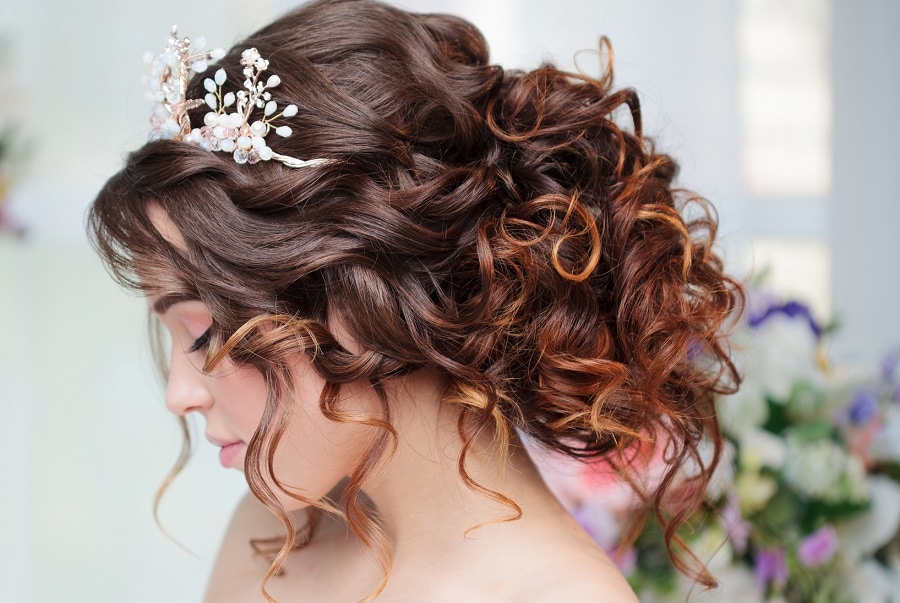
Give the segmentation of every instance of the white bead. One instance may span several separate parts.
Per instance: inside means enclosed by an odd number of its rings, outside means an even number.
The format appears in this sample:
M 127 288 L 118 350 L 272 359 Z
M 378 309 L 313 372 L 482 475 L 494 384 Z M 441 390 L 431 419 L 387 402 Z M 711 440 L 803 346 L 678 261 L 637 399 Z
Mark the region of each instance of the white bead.
M 223 105 L 226 107 L 230 107 L 235 101 L 235 95 L 232 91 L 225 94 L 223 101 Z
M 255 121 L 250 127 L 252 133 L 257 136 L 264 136 L 266 132 L 267 128 L 265 124 L 261 121 Z
M 191 66 L 191 70 L 198 73 L 201 73 L 207 70 L 208 63 L 204 60 L 194 62 Z
M 266 161 L 270 160 L 273 156 L 273 152 L 271 148 L 267 146 L 258 149 L 258 152 L 260 159 Z
M 266 83 L 266 86 L 270 88 L 278 86 L 281 82 L 280 77 L 277 75 L 272 74 L 268 79 Z
M 223 48 L 216 48 L 210 51 L 210 57 L 214 60 L 218 60 L 224 57 L 227 51 Z
M 220 147 L 222 151 L 230 153 L 234 151 L 236 147 L 235 141 L 226 138 L 220 142 Z
M 281 126 L 276 129 L 276 134 L 282 137 L 289 137 L 292 133 L 292 129 L 287 126 Z
M 215 94 L 211 93 L 207 93 L 205 96 L 205 102 L 210 108 L 214 110 L 218 109 L 218 100 Z
M 211 93 L 216 91 L 216 86 L 215 82 L 211 79 L 207 77 L 204 81 L 204 87 L 207 91 Z
M 265 105 L 264 114 L 267 116 L 272 115 L 277 109 L 277 103 L 274 101 L 270 101 Z
M 228 114 L 229 121 L 228 126 L 236 128 L 240 128 L 245 123 L 244 118 L 240 113 L 234 113 Z
M 266 146 L 264 138 L 260 136 L 253 136 L 251 140 L 252 146 L 253 148 L 258 150 Z
M 224 69 L 220 68 L 216 72 L 214 76 L 216 84 L 220 86 L 224 84 L 227 78 L 227 75 Z
M 206 126 L 213 127 L 217 125 L 218 121 L 216 113 L 212 112 L 209 112 L 204 115 L 204 123 Z
M 282 113 L 284 117 L 293 117 L 298 113 L 298 109 L 296 105 L 290 104 L 284 108 Z
M 225 114 L 219 114 L 217 117 L 217 124 L 226 127 L 230 127 L 230 120 L 229 115 Z
M 206 46 L 207 42 L 207 38 L 205 36 L 201 36 L 197 38 L 196 38 L 193 43 L 194 47 L 198 49 L 202 49 Z
M 252 141 L 250 137 L 246 136 L 240 136 L 237 140 L 237 146 L 242 149 L 250 149 L 252 146 Z
M 221 139 L 225 138 L 225 129 L 223 126 L 219 125 L 214 127 L 213 131 L 213 135 L 217 138 Z

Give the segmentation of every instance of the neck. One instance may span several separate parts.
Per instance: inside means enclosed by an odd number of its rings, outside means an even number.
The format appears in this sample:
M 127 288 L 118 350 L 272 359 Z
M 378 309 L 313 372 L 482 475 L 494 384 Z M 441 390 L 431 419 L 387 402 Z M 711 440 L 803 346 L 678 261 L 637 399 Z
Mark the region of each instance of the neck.
M 468 534 L 477 539 L 480 531 L 494 529 L 517 514 L 516 508 L 472 489 L 463 482 L 458 463 L 463 446 L 457 427 L 461 406 L 441 401 L 446 383 L 430 371 L 419 371 L 397 382 L 388 391 L 398 437 L 396 452 L 366 488 L 366 492 L 376 506 L 395 545 L 395 556 L 434 554 L 443 550 L 434 543 L 441 542 L 447 545 L 464 541 Z M 512 434 L 510 450 L 505 461 L 492 452 L 493 430 L 489 429 L 475 440 L 466 457 L 465 470 L 480 486 L 515 501 L 527 516 L 529 509 L 556 503 L 516 436 Z

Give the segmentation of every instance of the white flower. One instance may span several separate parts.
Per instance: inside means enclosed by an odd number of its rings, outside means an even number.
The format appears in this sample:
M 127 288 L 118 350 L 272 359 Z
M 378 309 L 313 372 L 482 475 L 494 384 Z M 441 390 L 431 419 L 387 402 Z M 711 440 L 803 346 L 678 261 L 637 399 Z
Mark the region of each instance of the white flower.
M 779 470 L 784 466 L 787 448 L 783 439 L 765 430 L 754 428 L 749 428 L 742 431 L 738 439 L 740 448 L 739 462 L 742 469 L 752 471 L 758 471 L 764 467 Z
M 260 54 L 256 48 L 248 48 L 242 52 L 240 63 L 246 66 L 250 66 L 256 63 L 256 61 L 260 58 Z
M 894 571 L 874 561 L 870 560 L 862 563 L 849 566 L 842 569 L 840 581 L 846 585 L 846 591 L 853 593 L 853 603 L 894 603 L 900 600 L 900 576 Z
M 890 541 L 900 527 L 900 484 L 884 476 L 872 475 L 866 480 L 871 499 L 871 507 L 862 514 L 837 524 L 838 536 L 842 545 L 841 553 L 849 562 L 854 563 L 866 555 L 870 555 Z
M 821 371 L 816 362 L 818 341 L 807 322 L 780 314 L 776 314 L 768 318 L 765 322 L 752 332 L 743 334 L 737 345 L 743 352 L 735 357 L 740 370 L 747 376 L 747 380 L 757 380 L 758 387 L 776 401 L 785 402 L 789 399 L 796 383 L 801 382 L 817 385 L 821 383 Z
M 849 455 L 836 443 L 828 439 L 811 442 L 804 442 L 790 435 L 787 439 L 786 460 L 783 471 L 784 477 L 797 493 L 812 499 L 817 499 L 833 502 L 864 502 L 869 494 L 865 479 L 866 471 L 859 457 Z

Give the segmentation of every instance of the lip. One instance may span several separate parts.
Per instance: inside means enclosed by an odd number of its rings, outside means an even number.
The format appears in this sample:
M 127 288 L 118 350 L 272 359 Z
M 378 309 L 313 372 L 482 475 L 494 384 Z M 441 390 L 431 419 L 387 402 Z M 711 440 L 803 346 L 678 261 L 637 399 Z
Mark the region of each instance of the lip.
M 232 441 L 207 435 L 207 440 L 216 446 L 220 447 L 219 460 L 223 467 L 235 467 L 235 462 L 245 446 L 244 442 L 240 440 Z

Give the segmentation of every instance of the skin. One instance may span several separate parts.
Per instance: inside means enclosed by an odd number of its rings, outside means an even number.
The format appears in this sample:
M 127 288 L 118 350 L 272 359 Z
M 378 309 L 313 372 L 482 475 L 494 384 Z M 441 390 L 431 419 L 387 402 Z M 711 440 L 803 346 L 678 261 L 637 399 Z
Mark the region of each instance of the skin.
M 466 466 L 478 482 L 515 500 L 523 510 L 523 518 L 509 522 L 497 521 L 510 515 L 509 508 L 467 488 L 460 478 L 456 464 L 462 446 L 456 430 L 458 409 L 441 401 L 446 384 L 438 373 L 424 369 L 385 384 L 399 443 L 389 461 L 365 484 L 365 492 L 378 509 L 393 545 L 393 565 L 389 580 L 377 602 L 524 602 L 594 601 L 632 603 L 638 600 L 616 567 L 576 523 L 548 489 L 527 454 L 515 439 L 504 465 L 490 454 L 491 432 L 477 442 Z M 246 444 L 258 424 L 265 404 L 265 382 L 256 370 L 226 362 L 209 374 L 200 371 L 205 351 L 190 348 L 213 321 L 208 310 L 200 301 L 184 300 L 162 309 L 158 303 L 165 293 L 147 298 L 172 336 L 171 370 L 166 390 L 166 405 L 175 414 L 200 413 L 205 420 L 209 437 Z M 286 437 L 275 454 L 275 474 L 303 494 L 318 499 L 341 488 L 341 480 L 352 470 L 372 435 L 369 427 L 334 423 L 318 412 L 318 395 L 324 382 L 299 355 L 294 375 L 297 389 Z M 268 582 L 268 592 L 281 603 L 296 601 L 357 601 L 368 595 L 381 579 L 380 567 L 339 518 L 325 517 L 309 547 L 290 554 L 281 575 Z M 281 535 L 281 523 L 249 494 L 239 505 L 227 532 L 210 581 L 206 601 L 219 603 L 264 601 L 259 586 L 269 562 L 254 555 L 250 540 Z M 355 412 L 376 414 L 379 399 L 368 383 L 356 383 L 342 389 L 342 406 Z M 161 234 L 176 245 L 184 245 L 177 227 L 158 206 L 149 206 L 150 218 Z M 348 350 L 359 350 L 334 311 L 328 327 Z M 301 525 L 306 520 L 304 505 L 288 497 L 282 497 Z M 244 445 L 233 465 L 243 468 Z

